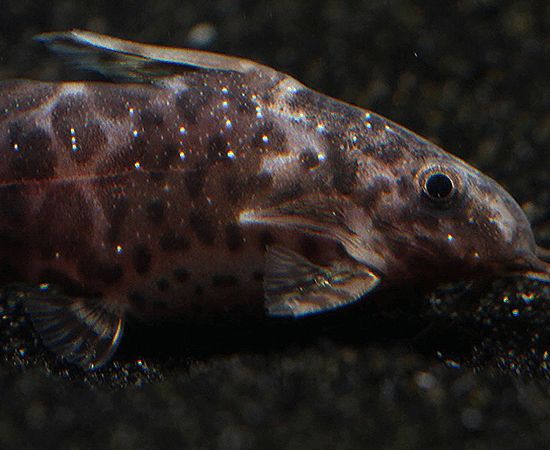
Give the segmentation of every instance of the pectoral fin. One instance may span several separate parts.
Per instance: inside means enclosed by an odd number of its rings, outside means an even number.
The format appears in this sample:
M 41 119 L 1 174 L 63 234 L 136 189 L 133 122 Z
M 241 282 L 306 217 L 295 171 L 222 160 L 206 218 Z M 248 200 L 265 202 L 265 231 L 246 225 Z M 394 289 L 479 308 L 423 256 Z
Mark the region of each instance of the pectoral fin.
M 244 210 L 239 217 L 239 222 L 244 226 L 251 226 L 258 225 L 279 228 L 292 229 L 304 234 L 326 238 L 340 243 L 352 258 L 368 267 L 374 268 L 384 274 L 386 267 L 386 261 L 383 255 L 376 251 L 376 245 L 372 245 L 378 239 L 375 232 L 365 228 L 364 212 L 351 202 L 343 198 L 331 199 L 321 197 L 309 196 L 283 204 L 261 209 Z
M 272 246 L 267 249 L 266 256 L 266 266 L 264 280 L 264 291 L 268 313 L 272 315 L 297 317 L 331 310 L 354 302 L 373 290 L 380 283 L 380 278 L 364 266 L 351 262 L 339 262 L 326 267 L 317 266 L 295 252 L 279 246 Z
M 26 295 L 25 305 L 31 317 L 32 322 L 46 346 L 69 362 L 80 365 L 84 370 L 95 370 L 108 361 L 118 346 L 123 331 L 123 317 L 121 313 L 110 310 L 96 300 L 66 297 L 45 287 L 40 290 Z

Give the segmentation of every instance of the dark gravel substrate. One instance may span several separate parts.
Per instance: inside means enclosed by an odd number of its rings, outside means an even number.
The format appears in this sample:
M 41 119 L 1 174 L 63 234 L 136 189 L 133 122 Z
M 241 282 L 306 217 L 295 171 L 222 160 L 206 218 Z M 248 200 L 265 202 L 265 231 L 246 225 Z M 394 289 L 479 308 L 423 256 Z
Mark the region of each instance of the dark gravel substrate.
M 17 292 L 5 288 L 0 303 L 0 449 L 164 449 L 168 448 L 269 449 L 466 449 L 544 449 L 550 441 L 550 287 L 522 280 L 497 280 L 490 286 L 446 286 L 427 296 L 410 293 L 380 313 L 362 305 L 329 317 L 294 323 L 275 323 L 243 316 L 239 323 L 205 326 L 130 323 L 114 363 L 88 375 L 59 361 L 41 346 L 17 300 Z M 148 43 L 199 46 L 260 61 L 291 74 L 312 88 L 381 113 L 473 163 L 508 188 L 531 218 L 539 243 L 550 245 L 550 7 L 544 1 L 375 1 L 329 2 L 206 0 L 194 3 L 171 0 L 137 1 L 84 1 L 6 0 L 0 4 L 0 79 L 20 77 L 48 79 L 77 77 L 30 40 L 34 33 L 82 27 Z

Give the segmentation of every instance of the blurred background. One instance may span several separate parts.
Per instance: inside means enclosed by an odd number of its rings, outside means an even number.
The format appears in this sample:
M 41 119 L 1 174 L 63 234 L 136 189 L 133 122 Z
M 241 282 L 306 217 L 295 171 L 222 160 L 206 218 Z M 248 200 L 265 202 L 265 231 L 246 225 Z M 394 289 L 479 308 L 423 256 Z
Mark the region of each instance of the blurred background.
M 421 298 L 414 312 L 403 306 L 394 317 L 360 319 L 341 316 L 350 323 L 276 326 L 251 325 L 250 332 L 208 327 L 185 330 L 185 342 L 174 328 L 164 337 L 160 328 L 131 325 L 114 363 L 95 374 L 86 374 L 57 362 L 38 342 L 23 313 L 7 292 L 0 302 L 0 449 L 76 449 L 99 448 L 127 449 L 204 448 L 229 449 L 354 449 L 545 449 L 550 441 L 550 402 L 547 366 L 549 343 L 548 287 L 500 280 L 464 303 L 453 286 Z M 213 0 L 89 1 L 0 0 L 0 80 L 18 77 L 51 80 L 78 78 L 31 39 L 37 33 L 81 28 L 141 42 L 204 49 L 253 59 L 292 75 L 313 89 L 377 112 L 427 138 L 478 167 L 507 188 L 527 212 L 540 243 L 550 245 L 550 7 L 546 2 L 491 0 L 436 1 L 374 0 L 369 1 Z

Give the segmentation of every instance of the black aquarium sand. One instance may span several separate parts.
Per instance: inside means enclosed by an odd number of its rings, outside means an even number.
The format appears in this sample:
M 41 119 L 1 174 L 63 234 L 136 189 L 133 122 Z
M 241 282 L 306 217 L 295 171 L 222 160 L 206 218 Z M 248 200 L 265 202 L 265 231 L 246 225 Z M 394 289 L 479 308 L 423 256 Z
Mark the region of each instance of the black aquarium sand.
M 0 448 L 144 448 L 196 448 L 247 449 L 259 448 L 492 449 L 544 449 L 549 439 L 550 286 L 518 277 L 485 283 L 466 283 L 441 286 L 434 292 L 407 291 L 389 294 L 381 306 L 364 303 L 323 316 L 298 321 L 236 316 L 225 322 L 196 324 L 190 318 L 178 323 L 145 323 L 129 319 L 123 340 L 112 362 L 95 372 L 85 372 L 56 358 L 41 343 L 21 305 L 21 290 L 4 287 L 0 301 Z M 0 11 L 0 78 L 75 79 L 94 76 L 69 69 L 30 38 L 37 33 L 81 28 L 147 43 L 193 47 L 249 58 L 294 76 L 310 88 L 379 113 L 425 137 L 492 176 L 512 194 L 530 218 L 539 245 L 550 247 L 550 108 L 550 8 L 542 2 L 390 2 L 201 2 L 197 4 L 178 2 L 7 2 Z

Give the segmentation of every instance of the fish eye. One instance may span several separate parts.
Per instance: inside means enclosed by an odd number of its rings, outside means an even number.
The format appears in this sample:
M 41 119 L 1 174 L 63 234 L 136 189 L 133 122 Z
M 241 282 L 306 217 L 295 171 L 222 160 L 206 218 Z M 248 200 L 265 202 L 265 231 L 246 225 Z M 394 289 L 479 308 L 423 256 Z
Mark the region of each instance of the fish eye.
M 454 184 L 450 176 L 442 172 L 434 172 L 427 177 L 424 186 L 424 192 L 430 200 L 437 202 L 447 202 L 453 196 L 455 189 Z

